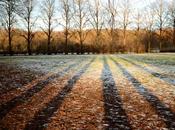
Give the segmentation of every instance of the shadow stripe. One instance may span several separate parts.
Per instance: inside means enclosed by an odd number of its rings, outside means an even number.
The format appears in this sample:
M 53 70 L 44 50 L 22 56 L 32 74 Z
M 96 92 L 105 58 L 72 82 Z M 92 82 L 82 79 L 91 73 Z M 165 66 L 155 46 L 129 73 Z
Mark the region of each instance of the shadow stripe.
M 69 79 L 67 83 L 61 91 L 48 103 L 46 107 L 42 109 L 37 113 L 36 113 L 34 117 L 31 121 L 26 124 L 25 130 L 41 130 L 45 128 L 45 124 L 49 123 L 50 121 L 49 119 L 53 116 L 54 112 L 55 112 L 60 108 L 62 103 L 63 103 L 64 99 L 71 91 L 74 86 L 74 85 L 86 71 L 89 67 L 91 63 L 96 59 L 94 57 L 92 60 L 80 69 L 80 71 L 79 71 L 70 79 Z
M 5 117 L 8 112 L 9 112 L 15 107 L 23 103 L 24 103 L 36 93 L 37 93 L 47 86 L 50 83 L 55 79 L 65 75 L 65 72 L 67 72 L 71 70 L 71 69 L 81 63 L 76 64 L 78 63 L 75 63 L 70 65 L 69 66 L 60 72 L 59 72 L 56 74 L 54 74 L 49 77 L 45 80 L 43 82 L 43 80 L 39 82 L 31 88 L 27 90 L 27 91 L 16 97 L 12 99 L 4 104 L 3 103 L 0 107 L 0 120 L 4 119 L 2 118 Z
M 166 125 L 168 129 L 173 130 L 175 130 L 175 113 L 172 112 L 170 108 L 166 107 L 164 103 L 163 103 L 154 95 L 147 89 L 133 76 L 120 64 L 115 60 L 112 57 L 111 59 L 122 72 L 125 77 L 129 80 L 136 89 L 138 93 L 144 97 L 155 109 L 159 116 L 162 118 Z
M 14 89 L 23 88 L 21 87 L 25 86 L 30 83 L 29 81 L 28 83 L 27 83 L 20 87 L 13 87 L 15 88 L 12 87 L 3 91 L 0 91 L 0 94 L 4 95 L 11 91 L 16 90 Z M 41 78 L 48 74 L 47 72 L 46 74 L 42 75 L 37 78 L 33 79 L 31 82 L 33 82 L 33 81 Z M 59 67 L 60 63 L 59 65 L 56 66 Z M 65 64 L 67 64 L 66 62 Z M 60 62 L 61 62 L 61 61 L 60 60 Z M 53 68 L 53 70 L 54 70 L 54 69 Z M 51 71 L 52 71 L 52 70 L 51 69 Z
M 103 82 L 103 91 L 104 103 L 105 115 L 104 120 L 106 125 L 107 124 L 106 130 L 131 130 L 131 128 L 127 118 L 127 116 L 124 109 L 122 107 L 122 102 L 118 91 L 109 66 L 107 62 L 106 57 L 103 57 L 103 63 L 104 65 L 101 77 L 101 79 Z
M 145 71 L 149 73 L 155 77 L 156 77 L 163 80 L 168 83 L 174 85 L 175 85 L 175 81 L 174 83 L 175 80 L 171 79 L 167 76 L 163 75 L 160 73 L 158 73 L 149 69 L 137 64 L 134 62 L 130 60 L 120 56 L 120 58 L 134 65 L 139 68 L 144 70 Z M 170 80 L 167 80 L 168 79 Z

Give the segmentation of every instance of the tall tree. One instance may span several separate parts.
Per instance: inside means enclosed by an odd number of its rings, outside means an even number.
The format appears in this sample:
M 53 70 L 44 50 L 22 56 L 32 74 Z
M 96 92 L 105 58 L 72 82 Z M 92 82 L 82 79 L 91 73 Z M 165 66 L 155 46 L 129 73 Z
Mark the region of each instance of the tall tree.
M 144 17 L 145 21 L 144 19 L 144 24 L 147 36 L 147 41 L 148 39 L 146 47 L 146 51 L 149 52 L 151 51 L 152 40 L 154 28 L 155 22 L 155 16 L 156 18 L 154 10 L 152 8 L 148 7 L 149 8 L 145 8 L 145 10 L 144 15 L 145 13 Z
M 108 34 L 110 38 L 109 46 L 109 50 L 111 53 L 115 52 L 115 49 L 116 41 L 118 37 L 117 26 L 117 24 L 118 20 L 117 22 L 118 11 L 117 9 L 118 3 L 116 3 L 116 0 L 108 0 L 108 3 L 106 9 L 107 15 L 106 13 L 106 18 L 105 22 L 106 21 L 105 23 L 107 24 L 106 26 L 107 30 L 106 28 Z
M 74 25 L 74 28 L 76 31 L 78 35 L 77 39 L 79 40 L 80 47 L 80 51 L 82 55 L 83 53 L 83 46 L 84 42 L 86 39 L 88 33 L 89 32 L 84 30 L 88 27 L 89 19 L 89 14 L 87 4 L 88 6 L 88 1 L 86 0 L 73 0 L 74 6 L 73 11 L 74 9 L 74 14 L 73 18 L 74 22 L 73 21 Z
M 2 13 L 0 13 L 0 38 L 2 38 Z M 1 39 L 0 41 L 0 46 L 4 46 L 2 44 L 2 43 Z M 0 8 L 0 12 L 4 12 L 2 10 L 2 8 Z M 1 49 L 3 47 L 0 48 Z M 1 7 L 1 4 L 0 6 Z
M 156 26 L 158 27 L 159 31 L 159 46 L 160 52 L 162 48 L 163 36 L 163 29 L 165 26 L 167 22 L 167 15 L 165 3 L 163 0 L 157 0 L 155 1 L 157 2 L 153 3 L 152 8 L 153 8 L 156 15 L 156 19 L 157 17 L 156 22 L 157 20 Z
M 17 21 L 16 17 L 16 13 L 18 13 L 18 9 L 17 11 L 18 8 L 19 0 L 1 0 L 0 3 L 0 4 L 2 8 L 2 24 L 4 27 L 8 35 L 8 40 L 9 48 L 8 46 L 9 54 L 12 55 L 13 55 L 12 46 L 12 41 L 14 34 L 13 36 L 14 26 Z
M 65 54 L 68 54 L 68 42 L 70 34 L 71 22 L 73 14 L 72 15 L 71 1 L 69 0 L 60 0 L 61 8 L 60 6 L 61 10 L 60 8 L 61 11 L 60 11 L 62 15 L 62 20 L 60 24 L 62 25 L 64 29 L 65 43 L 65 49 L 64 47 Z
M 90 5 L 89 9 L 91 17 L 90 22 L 92 26 L 95 31 L 96 36 L 95 37 L 95 45 L 98 49 L 99 48 L 101 47 L 100 38 L 102 31 L 102 29 L 104 25 L 104 19 L 102 10 L 102 6 L 99 0 L 92 0 L 94 1 L 89 1 L 89 7 Z
M 168 13 L 170 17 L 170 26 L 173 27 L 173 34 L 172 32 L 173 36 L 173 44 L 175 48 L 175 1 L 173 0 L 172 1 L 171 3 L 170 1 L 169 7 L 169 11 L 168 12 L 170 13 Z
M 52 38 L 52 34 L 54 29 L 54 22 L 55 18 L 54 20 L 55 12 L 55 0 L 44 0 L 42 4 L 42 17 L 41 15 L 44 25 L 45 25 L 44 29 L 42 26 L 41 28 L 46 35 L 47 37 L 47 52 L 50 56 L 51 52 L 50 47 Z
M 35 24 L 36 19 L 34 19 L 33 15 L 32 17 L 33 13 L 32 15 L 34 8 L 34 0 L 23 0 L 21 4 L 21 8 L 22 10 L 20 14 L 21 19 L 22 18 L 27 31 L 23 32 L 25 33 L 21 35 L 25 38 L 25 39 L 27 42 L 27 46 L 28 54 L 31 55 L 32 53 L 31 48 L 33 37 L 34 37 L 33 28 Z
M 141 33 L 140 29 L 141 31 L 142 21 L 142 16 L 139 10 L 137 10 L 136 15 L 136 17 L 134 17 L 134 21 L 136 25 L 135 33 L 136 39 L 135 48 L 137 53 L 139 53 L 139 49 L 141 40 L 140 36 L 141 38 Z
M 121 17 L 122 21 L 121 25 L 122 23 L 123 33 L 123 45 L 125 46 L 126 45 L 127 33 L 126 34 L 127 30 L 127 29 L 130 23 L 131 23 L 130 19 L 131 7 L 130 0 L 123 0 L 121 4 Z

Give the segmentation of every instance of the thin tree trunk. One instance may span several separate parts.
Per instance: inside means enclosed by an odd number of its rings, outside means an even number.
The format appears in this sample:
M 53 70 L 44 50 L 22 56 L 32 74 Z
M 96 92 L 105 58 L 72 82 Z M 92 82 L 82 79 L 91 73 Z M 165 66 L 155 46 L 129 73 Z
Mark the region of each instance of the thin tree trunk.
M 173 30 L 173 44 L 175 48 L 175 20 L 174 18 Z
M 48 35 L 48 39 L 47 52 L 49 56 L 51 53 L 50 47 L 51 41 L 51 33 L 49 29 Z
M 65 53 L 67 56 L 68 52 L 68 30 L 66 28 L 65 36 L 66 34 L 65 39 Z
M 83 53 L 83 42 L 84 41 L 80 40 L 80 49 L 82 55 Z
M 9 44 L 9 54 L 12 56 L 13 55 L 12 50 L 12 45 L 11 32 L 11 27 L 9 27 L 8 32 Z
M 28 55 L 31 55 L 31 50 L 30 37 L 30 33 L 28 33 L 28 40 L 27 38 L 28 46 L 27 44 L 28 51 Z
M 151 51 L 151 41 L 149 39 L 148 46 L 148 53 L 152 52 Z
M 10 21 L 11 21 L 9 16 L 9 21 L 8 34 L 8 38 L 9 42 L 8 40 L 9 44 L 9 53 L 12 57 L 13 54 L 12 49 L 12 41 L 11 32 L 11 28 Z
M 82 32 L 82 28 L 80 31 L 80 53 L 83 54 L 83 43 Z
M 50 36 L 51 38 L 50 32 L 49 30 L 48 41 L 47 52 L 49 56 L 51 54 L 50 47 L 51 40 Z
M 162 49 L 162 28 L 160 28 L 160 39 L 159 48 L 161 52 Z
M 114 37 L 114 27 L 112 27 L 111 32 L 111 38 L 112 36 L 110 48 L 110 53 L 113 53 L 114 52 L 113 47 L 114 42 L 115 44 Z
M 9 42 L 8 40 L 9 44 L 9 54 L 12 56 L 13 55 L 12 50 L 12 43 L 11 30 L 12 29 L 11 26 L 11 12 L 9 12 L 8 17 L 8 23 L 9 21 L 8 26 L 8 38 Z
M 149 42 L 148 51 L 150 54 L 151 50 L 152 39 L 152 35 L 153 35 L 151 31 L 149 34 Z
M 50 47 L 51 41 L 51 18 L 49 18 L 48 29 L 48 41 L 47 50 L 47 54 L 50 55 L 51 53 Z
M 80 53 L 83 54 L 83 45 L 82 32 L 82 28 L 80 31 Z
M 28 34 L 27 41 L 28 45 L 27 46 L 28 50 L 28 54 L 31 55 L 31 38 L 30 25 L 30 19 L 28 22 Z
M 126 44 L 126 29 L 124 29 L 123 42 L 124 47 Z

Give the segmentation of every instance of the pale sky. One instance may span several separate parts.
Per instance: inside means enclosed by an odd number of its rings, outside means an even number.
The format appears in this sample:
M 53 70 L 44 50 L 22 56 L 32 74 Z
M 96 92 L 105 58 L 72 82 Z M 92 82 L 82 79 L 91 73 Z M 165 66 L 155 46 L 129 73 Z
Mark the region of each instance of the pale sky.
M 149 4 L 154 2 L 157 0 L 130 0 L 130 1 L 132 8 L 136 9 L 141 10 L 145 7 L 149 5 Z M 41 2 L 44 0 L 36 0 L 38 1 L 35 8 L 34 15 L 38 17 L 37 23 L 36 25 L 36 29 L 41 28 L 39 27 L 43 26 L 42 20 L 37 16 L 41 16 L 40 10 L 41 8 Z M 101 3 L 104 4 L 109 0 L 101 0 Z M 56 13 L 56 18 L 59 18 L 60 16 L 60 14 L 58 13 Z M 61 26 L 59 26 L 55 29 L 57 30 L 61 30 Z M 58 1 L 60 0 L 56 0 L 56 4 L 57 6 L 59 5 Z M 119 3 L 124 0 L 117 0 L 119 1 Z M 172 0 L 166 0 L 165 1 L 169 2 Z

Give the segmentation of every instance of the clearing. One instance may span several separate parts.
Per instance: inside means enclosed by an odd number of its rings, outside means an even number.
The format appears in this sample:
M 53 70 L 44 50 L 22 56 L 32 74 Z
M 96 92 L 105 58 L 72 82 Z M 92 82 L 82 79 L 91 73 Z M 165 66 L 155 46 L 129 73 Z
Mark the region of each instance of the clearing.
M 132 130 L 175 130 L 175 54 L 165 53 L 167 54 L 160 53 L 162 54 L 129 54 L 107 55 L 70 55 L 40 56 L 24 56 L 0 57 L 0 129 L 8 130 L 38 130 L 42 129 L 53 130 L 104 130 Z

